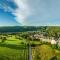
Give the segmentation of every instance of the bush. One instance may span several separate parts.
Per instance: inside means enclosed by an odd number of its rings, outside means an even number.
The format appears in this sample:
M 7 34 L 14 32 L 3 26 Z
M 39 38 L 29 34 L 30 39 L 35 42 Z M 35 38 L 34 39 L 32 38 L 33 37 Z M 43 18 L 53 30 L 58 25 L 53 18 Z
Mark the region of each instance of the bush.
M 2 41 L 2 43 L 6 41 L 8 39 L 5 37 L 1 37 Z
M 57 49 L 58 48 L 57 44 L 54 44 L 50 46 L 54 49 Z
M 32 42 L 31 46 L 34 47 L 37 45 L 33 43 Z
M 24 44 L 24 42 L 21 42 L 21 44 Z

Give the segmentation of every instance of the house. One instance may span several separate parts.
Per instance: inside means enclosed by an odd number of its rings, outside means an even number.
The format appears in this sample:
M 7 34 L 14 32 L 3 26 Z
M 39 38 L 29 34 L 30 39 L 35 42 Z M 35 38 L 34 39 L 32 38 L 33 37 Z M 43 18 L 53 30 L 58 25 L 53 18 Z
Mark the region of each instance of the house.
M 57 44 L 57 41 L 53 40 L 51 40 L 51 44 Z

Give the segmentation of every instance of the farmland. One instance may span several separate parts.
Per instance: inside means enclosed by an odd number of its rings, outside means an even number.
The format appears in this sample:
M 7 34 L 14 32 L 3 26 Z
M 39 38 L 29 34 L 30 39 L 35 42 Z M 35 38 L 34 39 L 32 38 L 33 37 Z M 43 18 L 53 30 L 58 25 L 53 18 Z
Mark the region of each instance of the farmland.
M 23 31 L 17 32 L 11 32 L 12 31 L 13 31 L 12 29 L 9 33 L 8 31 L 7 33 L 5 29 L 5 32 L 1 32 L 0 33 L 0 60 L 29 60 L 29 48 L 29 44 L 31 47 L 31 51 L 30 51 L 32 54 L 31 53 L 32 59 L 33 60 L 60 60 L 60 47 L 59 43 L 60 44 L 59 40 L 60 42 L 59 29 L 55 30 L 57 29 L 52 30 L 51 27 L 47 30 L 45 26 L 43 29 L 39 28 L 42 30 L 38 31 L 40 30 L 36 31 L 25 31 L 21 32 Z M 56 42 L 56 44 L 54 43 L 55 44 L 51 44 L 51 42 L 52 40 Z M 47 33 L 48 32 L 48 34 L 44 34 Z M 53 33 L 54 36 L 52 36 Z M 25 29 L 27 30 L 26 27 Z M 55 26 L 54 28 L 56 28 Z M 2 29 L 1 31 L 3 31 Z M 53 38 L 55 39 L 52 39 Z M 58 43 L 57 42 L 58 40 Z
M 7 40 L 3 42 L 2 43 L 0 38 L 0 59 L 3 60 L 18 60 L 22 59 L 20 60 L 29 59 L 27 57 L 28 53 L 27 55 L 28 50 L 29 49 L 25 48 L 25 45 L 21 43 L 24 41 L 19 40 L 14 38 L 14 36 L 7 38 Z M 25 57 L 25 55 L 26 55 L 26 56 Z M 24 58 L 23 59 L 23 57 L 24 57 Z

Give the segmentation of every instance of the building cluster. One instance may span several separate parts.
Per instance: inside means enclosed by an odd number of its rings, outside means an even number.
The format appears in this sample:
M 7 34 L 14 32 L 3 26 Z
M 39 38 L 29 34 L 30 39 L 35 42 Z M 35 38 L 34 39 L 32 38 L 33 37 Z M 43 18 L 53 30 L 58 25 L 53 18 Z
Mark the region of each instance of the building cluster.
M 48 42 L 52 44 L 56 44 L 60 45 L 60 38 L 57 40 L 54 39 L 54 37 L 48 38 L 47 38 L 42 34 L 36 34 L 29 36 L 33 39 L 31 40 L 34 40 L 46 42 Z

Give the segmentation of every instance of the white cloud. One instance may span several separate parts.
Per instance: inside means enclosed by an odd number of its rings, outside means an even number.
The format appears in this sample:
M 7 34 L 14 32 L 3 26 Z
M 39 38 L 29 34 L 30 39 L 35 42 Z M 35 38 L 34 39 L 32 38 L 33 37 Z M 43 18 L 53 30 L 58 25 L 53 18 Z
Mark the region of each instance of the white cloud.
M 8 0 L 6 1 L 13 2 L 17 5 L 17 8 L 15 9 L 14 10 L 12 6 L 12 8 L 4 2 L 0 4 L 0 8 L 4 7 L 3 8 L 4 10 L 8 12 L 10 12 L 14 15 L 17 22 L 23 25 L 50 25 L 48 24 L 53 25 L 57 24 L 58 26 L 58 22 L 60 26 L 60 20 L 59 22 L 60 18 L 60 0 Z M 54 21 L 55 19 L 56 21 Z M 57 21 L 57 20 L 58 20 L 59 21 Z
M 17 6 L 17 8 L 15 9 L 12 8 L 4 2 L 0 3 L 0 7 L 2 10 L 3 8 L 5 12 L 11 12 L 15 17 L 16 21 L 22 25 L 27 25 L 26 21 L 29 15 L 31 14 L 30 9 L 28 5 L 27 0 L 10 0 L 12 1 L 8 0 L 6 1 L 11 2 L 12 2 L 16 4 Z
M 27 0 L 14 0 L 14 2 L 17 6 L 16 10 L 12 13 L 17 17 L 15 17 L 16 21 L 23 25 L 24 25 L 28 24 L 26 22 L 27 17 L 30 15 L 30 9 L 27 3 Z

